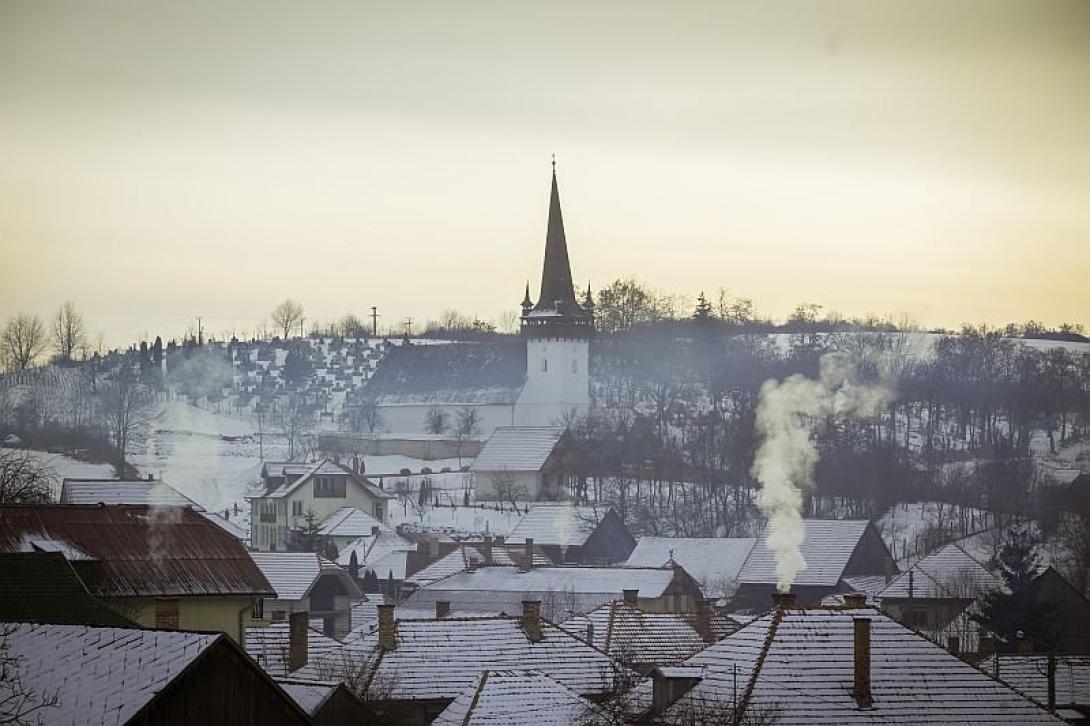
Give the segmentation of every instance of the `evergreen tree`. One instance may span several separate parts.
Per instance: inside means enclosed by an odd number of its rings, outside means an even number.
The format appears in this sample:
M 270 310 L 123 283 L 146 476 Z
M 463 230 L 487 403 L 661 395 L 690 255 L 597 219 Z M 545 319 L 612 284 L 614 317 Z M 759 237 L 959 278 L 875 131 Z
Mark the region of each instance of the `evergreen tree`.
M 1017 648 L 1018 634 L 1022 633 L 1033 645 L 1036 650 L 1045 651 L 1053 646 L 1056 636 L 1056 614 L 1054 605 L 1039 600 L 1039 589 L 1036 578 L 1041 569 L 1037 556 L 1038 541 L 1032 532 L 1024 530 L 1009 532 L 1008 539 L 999 552 L 998 564 L 1003 586 L 988 593 L 980 602 L 980 613 L 971 615 L 973 619 L 995 635 L 998 652 L 1014 652 Z
M 712 306 L 708 301 L 702 290 L 699 295 L 694 313 L 692 317 L 695 323 L 706 323 L 711 322 L 714 318 L 714 314 Z
M 353 549 L 351 553 L 348 567 L 348 571 L 353 580 L 358 580 L 359 576 L 359 565 L 356 551 Z

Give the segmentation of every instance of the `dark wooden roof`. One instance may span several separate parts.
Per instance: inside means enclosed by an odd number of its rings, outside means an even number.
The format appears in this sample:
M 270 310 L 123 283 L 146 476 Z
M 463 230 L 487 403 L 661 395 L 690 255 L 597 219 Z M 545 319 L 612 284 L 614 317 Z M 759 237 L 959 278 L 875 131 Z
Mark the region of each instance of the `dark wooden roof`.
M 92 596 L 61 553 L 34 552 L 30 553 L 5 553 L 0 555 L 0 616 L 1 622 L 29 622 L 53 624 L 86 625 L 105 627 L 132 627 L 131 622 Z
M 503 405 L 515 403 L 525 383 L 526 373 L 526 347 L 523 341 L 497 343 L 463 343 L 401 346 L 390 351 L 363 390 L 363 395 L 379 404 Z

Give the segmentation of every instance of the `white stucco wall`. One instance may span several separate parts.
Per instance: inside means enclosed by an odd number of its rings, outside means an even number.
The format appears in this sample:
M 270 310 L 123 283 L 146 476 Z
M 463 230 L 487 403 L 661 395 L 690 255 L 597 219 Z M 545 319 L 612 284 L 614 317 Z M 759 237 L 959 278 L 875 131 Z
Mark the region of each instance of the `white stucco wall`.
M 515 425 L 524 426 L 552 425 L 558 423 L 570 411 L 585 415 L 590 407 L 589 380 L 589 342 L 584 340 L 530 339 L 527 343 L 527 382 L 515 407 Z

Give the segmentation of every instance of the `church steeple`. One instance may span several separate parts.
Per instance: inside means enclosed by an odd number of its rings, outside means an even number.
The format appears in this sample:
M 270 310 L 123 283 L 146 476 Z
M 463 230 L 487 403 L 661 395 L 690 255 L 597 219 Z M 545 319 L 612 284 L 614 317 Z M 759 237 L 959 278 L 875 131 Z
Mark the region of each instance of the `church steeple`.
M 593 303 L 579 304 L 573 284 L 556 175 L 556 163 L 554 158 L 544 260 L 539 298 L 535 306 L 530 300 L 528 287 L 523 303 L 522 330 L 527 336 L 561 339 L 586 339 L 591 335 L 593 324 Z

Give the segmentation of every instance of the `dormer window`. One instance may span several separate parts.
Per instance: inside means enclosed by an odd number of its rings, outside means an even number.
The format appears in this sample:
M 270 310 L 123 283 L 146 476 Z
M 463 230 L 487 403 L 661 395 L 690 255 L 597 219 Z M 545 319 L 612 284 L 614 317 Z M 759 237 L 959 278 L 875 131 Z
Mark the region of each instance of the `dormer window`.
M 325 498 L 346 498 L 346 476 L 320 476 L 315 478 L 314 487 L 314 496 Z

